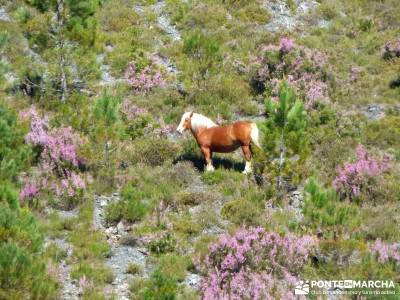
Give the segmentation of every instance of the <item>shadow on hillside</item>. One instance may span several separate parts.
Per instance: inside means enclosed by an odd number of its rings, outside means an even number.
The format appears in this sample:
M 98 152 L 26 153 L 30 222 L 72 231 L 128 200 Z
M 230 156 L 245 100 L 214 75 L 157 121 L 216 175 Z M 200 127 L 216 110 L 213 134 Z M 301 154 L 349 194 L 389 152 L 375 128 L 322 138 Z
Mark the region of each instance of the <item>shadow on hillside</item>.
M 244 162 L 236 162 L 229 159 L 217 157 L 213 157 L 213 165 L 215 169 L 223 168 L 226 169 L 241 172 L 244 170 Z M 181 161 L 189 161 L 193 163 L 194 167 L 198 169 L 199 171 L 203 172 L 205 167 L 205 162 L 203 157 L 201 156 L 196 155 L 192 154 L 184 154 L 179 157 L 172 162 L 175 164 Z
M 391 89 L 395 89 L 400 87 L 400 74 L 399 77 L 396 79 L 391 81 L 389 85 Z

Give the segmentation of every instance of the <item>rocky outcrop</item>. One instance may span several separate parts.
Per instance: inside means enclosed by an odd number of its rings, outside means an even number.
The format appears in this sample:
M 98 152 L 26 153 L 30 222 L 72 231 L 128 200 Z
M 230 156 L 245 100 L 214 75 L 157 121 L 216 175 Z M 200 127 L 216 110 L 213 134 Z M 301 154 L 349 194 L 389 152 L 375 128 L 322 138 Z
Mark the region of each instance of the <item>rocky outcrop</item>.
M 267 0 L 263 2 L 263 7 L 266 8 L 270 16 L 270 21 L 264 26 L 267 30 L 272 32 L 287 31 L 293 31 L 299 27 L 305 24 L 305 18 L 308 14 L 319 6 L 318 2 L 314 0 L 295 0 L 292 8 L 288 6 L 287 1 L 281 0 L 273 1 Z M 323 20 L 319 20 L 318 26 L 324 27 L 328 25 L 327 21 Z
M 140 266 L 143 269 L 142 276 L 146 278 L 152 269 L 146 265 L 147 252 L 144 246 L 139 243 L 126 242 L 131 239 L 129 234 L 130 226 L 126 226 L 121 220 L 116 226 L 112 226 L 106 223 L 105 218 L 105 208 L 111 203 L 120 199 L 116 192 L 111 196 L 96 196 L 95 200 L 94 215 L 94 225 L 96 229 L 104 232 L 111 247 L 110 255 L 106 259 L 105 264 L 113 271 L 115 276 L 112 285 L 111 291 L 116 295 L 118 300 L 125 300 L 129 299 L 129 285 L 133 278 L 133 275 L 127 273 L 127 268 L 129 264 L 133 263 Z

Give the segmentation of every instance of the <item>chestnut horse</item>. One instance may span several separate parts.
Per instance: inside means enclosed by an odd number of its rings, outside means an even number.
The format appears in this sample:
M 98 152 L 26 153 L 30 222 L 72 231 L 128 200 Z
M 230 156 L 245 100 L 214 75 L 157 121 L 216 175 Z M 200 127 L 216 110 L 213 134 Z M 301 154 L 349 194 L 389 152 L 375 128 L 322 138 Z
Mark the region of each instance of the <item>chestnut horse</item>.
M 214 169 L 212 162 L 212 152 L 225 153 L 232 152 L 241 147 L 246 161 L 245 168 L 243 172 L 244 174 L 252 172 L 251 162 L 252 154 L 250 148 L 250 143 L 253 143 L 260 148 L 259 140 L 259 131 L 255 123 L 244 121 L 238 121 L 228 125 L 219 126 L 211 120 L 203 115 L 191 112 L 185 112 L 182 117 L 179 126 L 177 127 L 177 131 L 182 134 L 185 130 L 190 129 L 198 144 L 206 161 L 206 171 L 213 171 Z

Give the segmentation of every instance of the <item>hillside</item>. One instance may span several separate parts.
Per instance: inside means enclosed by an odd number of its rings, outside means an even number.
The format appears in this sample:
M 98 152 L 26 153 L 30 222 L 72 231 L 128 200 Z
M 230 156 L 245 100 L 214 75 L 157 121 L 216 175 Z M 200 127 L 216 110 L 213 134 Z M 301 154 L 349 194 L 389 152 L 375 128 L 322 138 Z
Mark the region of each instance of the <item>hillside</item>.
M 176 0 L 0 0 L 0 299 L 400 299 L 400 7 L 396 0 L 226 0 L 222 1 Z M 240 148 L 232 153 L 212 153 L 213 171 L 207 171 L 202 151 L 190 131 L 179 134 L 176 130 L 185 112 L 202 114 L 221 126 L 240 120 L 255 123 L 260 132 L 260 148 L 251 143 L 251 172 L 243 174 L 248 168 Z M 368 286 L 356 287 L 314 286 L 311 282 L 324 280 L 387 281 L 389 286 Z M 295 287 L 307 280 L 311 291 L 305 295 L 295 295 Z

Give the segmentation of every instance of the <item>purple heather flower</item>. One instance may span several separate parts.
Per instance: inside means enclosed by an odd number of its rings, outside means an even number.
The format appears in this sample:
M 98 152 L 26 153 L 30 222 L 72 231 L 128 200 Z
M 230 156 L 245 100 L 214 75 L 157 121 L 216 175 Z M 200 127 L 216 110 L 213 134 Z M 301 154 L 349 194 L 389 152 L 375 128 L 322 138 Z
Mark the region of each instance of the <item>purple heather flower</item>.
M 21 192 L 20 193 L 20 199 L 22 200 L 26 200 L 35 198 L 39 192 L 39 189 L 37 185 L 33 183 L 26 183 Z
M 69 169 L 75 168 L 79 166 L 78 145 L 82 143 L 82 139 L 75 133 L 71 127 L 63 127 L 50 130 L 49 123 L 49 119 L 47 116 L 41 117 L 34 107 L 31 107 L 29 111 L 20 114 L 25 118 L 30 116 L 31 120 L 30 125 L 30 132 L 26 135 L 25 139 L 28 144 L 40 146 L 42 150 L 40 156 L 38 167 L 39 172 L 34 175 L 39 178 L 35 178 L 37 184 L 27 183 L 21 193 L 21 199 L 33 198 L 40 190 L 47 190 L 55 193 L 57 197 L 65 196 L 72 197 L 76 195 L 77 190 L 85 189 L 85 183 L 81 176 Z
M 161 72 L 156 72 L 152 70 L 147 66 L 139 73 L 134 63 L 134 62 L 129 63 L 125 72 L 125 76 L 127 79 L 128 83 L 133 89 L 135 93 L 146 95 L 154 88 L 159 87 L 163 87 L 166 83 L 162 76 Z
M 370 155 L 362 145 L 356 147 L 356 161 L 352 163 L 346 162 L 343 166 L 338 168 L 338 174 L 332 183 L 334 188 L 339 191 L 350 197 L 350 199 L 360 195 L 362 189 L 370 190 L 366 188 L 369 184 L 369 179 L 374 178 L 378 179 L 381 178 L 382 174 L 388 170 L 389 166 L 387 156 L 381 162 L 370 156 Z
M 220 235 L 219 240 L 209 246 L 208 256 L 201 262 L 197 261 L 199 267 L 206 275 L 201 285 L 202 299 L 274 299 L 281 296 L 279 291 L 292 291 L 295 284 L 298 280 L 299 272 L 307 260 L 310 251 L 316 241 L 309 236 L 299 237 L 289 234 L 283 237 L 274 232 L 269 233 L 262 227 L 255 228 L 240 228 L 232 235 L 226 234 Z M 288 299 L 295 299 L 293 292 L 285 292 Z
M 282 53 L 288 53 L 293 49 L 294 45 L 294 43 L 292 39 L 286 37 L 282 37 L 280 41 L 279 48 Z

